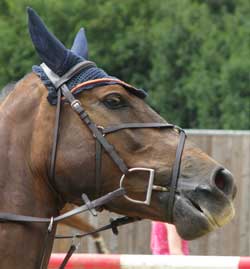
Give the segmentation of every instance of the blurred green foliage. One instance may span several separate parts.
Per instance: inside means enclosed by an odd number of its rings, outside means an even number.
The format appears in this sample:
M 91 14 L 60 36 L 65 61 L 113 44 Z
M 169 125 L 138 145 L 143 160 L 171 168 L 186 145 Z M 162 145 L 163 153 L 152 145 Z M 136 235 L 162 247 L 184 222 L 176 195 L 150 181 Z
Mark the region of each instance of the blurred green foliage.
M 66 46 L 70 47 L 76 33 L 80 27 L 85 27 L 88 39 L 90 52 L 90 58 L 109 73 L 137 86 L 147 89 L 150 95 L 148 102 L 169 121 L 186 128 L 199 128 L 250 129 L 250 1 L 240 0 L 160 0 L 156 1 L 146 0 L 142 1 L 130 0 L 123 1 L 111 0 L 76 0 L 72 1 L 44 0 L 0 0 L 0 88 L 11 81 L 20 79 L 25 73 L 30 72 L 32 64 L 40 63 L 28 35 L 25 8 L 30 6 L 36 9 L 47 25 Z

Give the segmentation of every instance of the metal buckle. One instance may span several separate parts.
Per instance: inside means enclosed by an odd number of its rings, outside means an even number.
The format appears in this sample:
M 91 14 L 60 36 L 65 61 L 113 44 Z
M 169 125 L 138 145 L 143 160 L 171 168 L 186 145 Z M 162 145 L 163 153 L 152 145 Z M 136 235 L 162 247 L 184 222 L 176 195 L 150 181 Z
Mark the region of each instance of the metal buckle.
M 100 125 L 99 125 L 98 124 L 97 128 L 102 134 L 104 138 L 105 134 L 104 131 L 103 133 L 104 127 Z
M 74 99 L 76 100 L 73 100 L 70 104 L 73 110 L 77 111 L 78 109 L 81 105 L 80 101 L 78 99 Z
M 124 196 L 125 198 L 130 201 L 138 204 L 142 204 L 149 205 L 151 201 L 151 197 L 153 188 L 154 176 L 155 170 L 150 168 L 144 168 L 138 167 L 136 168 L 132 168 L 128 169 L 128 173 L 130 173 L 134 171 L 145 171 L 149 172 L 149 176 L 148 185 L 147 189 L 146 198 L 144 201 L 133 199 L 128 196 L 125 193 Z M 123 186 L 123 182 L 126 176 L 124 173 L 121 177 L 120 182 L 120 188 L 124 188 L 125 189 Z
M 104 131 L 103 133 L 104 127 L 103 126 L 100 125 L 96 126 L 96 127 L 100 133 L 101 133 L 104 138 L 105 134 Z M 95 132 L 94 134 L 93 132 L 93 137 L 96 138 Z

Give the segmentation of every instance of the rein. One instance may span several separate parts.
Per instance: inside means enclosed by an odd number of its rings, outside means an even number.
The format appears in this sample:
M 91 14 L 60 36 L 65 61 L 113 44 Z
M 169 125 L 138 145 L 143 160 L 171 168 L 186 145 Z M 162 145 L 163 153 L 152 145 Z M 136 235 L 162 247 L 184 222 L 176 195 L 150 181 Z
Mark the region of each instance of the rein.
M 13 222 L 26 223 L 30 222 L 37 223 L 47 223 L 53 226 L 54 223 L 58 223 L 64 220 L 73 216 L 99 207 L 107 203 L 108 203 L 114 199 L 121 196 L 125 194 L 125 190 L 123 188 L 119 188 L 114 191 L 107 194 L 95 200 L 87 202 L 87 203 L 83 205 L 73 209 L 63 214 L 56 217 L 46 218 L 29 216 L 19 215 L 17 214 L 0 212 L 0 222 Z
M 78 64 L 69 70 L 66 74 L 61 77 L 58 76 L 43 63 L 41 66 L 48 77 L 57 90 L 57 103 L 55 123 L 51 156 L 48 185 L 56 195 L 59 201 L 63 203 L 63 199 L 57 190 L 55 180 L 55 172 L 58 140 L 60 125 L 61 103 L 63 101 L 70 103 L 71 107 L 81 120 L 91 131 L 96 142 L 96 168 L 95 172 L 96 188 L 96 197 L 99 197 L 101 193 L 101 163 L 102 149 L 104 149 L 122 173 L 120 180 L 120 186 L 119 188 L 92 201 L 89 201 L 87 196 L 83 193 L 82 198 L 85 204 L 56 217 L 46 218 L 19 215 L 10 213 L 6 213 L 0 212 L 0 222 L 31 223 L 47 223 L 48 227 L 41 258 L 40 268 L 43 268 L 48 238 L 54 224 L 77 214 L 88 211 L 95 215 L 95 208 L 99 208 L 118 197 L 123 197 L 133 203 L 146 205 L 150 205 L 151 199 L 152 191 L 162 191 L 169 192 L 168 208 L 167 213 L 169 221 L 172 222 L 173 218 L 173 208 L 180 170 L 181 159 L 184 147 L 186 135 L 183 129 L 174 125 L 166 123 L 125 123 L 116 125 L 112 125 L 108 127 L 96 126 L 87 113 L 79 100 L 74 97 L 73 93 L 84 87 L 104 80 L 100 79 L 84 82 L 79 84 L 70 90 L 65 83 L 80 71 L 96 65 L 94 63 L 87 61 Z M 159 129 L 166 128 L 176 130 L 179 134 L 179 142 L 177 146 L 175 159 L 172 171 L 170 187 L 166 186 L 160 186 L 154 185 L 154 176 L 155 172 L 153 168 L 137 167 L 129 168 L 117 152 L 115 148 L 106 138 L 108 134 L 120 131 L 126 129 L 137 129 L 139 128 L 155 128 Z M 137 200 L 129 197 L 123 185 L 127 175 L 136 171 L 146 171 L 149 175 L 145 200 Z M 85 234 L 80 234 L 72 236 L 59 236 L 59 238 L 78 238 L 101 231 L 108 229 L 112 229 L 113 233 L 117 234 L 117 227 L 129 223 L 139 220 L 138 218 L 123 217 L 110 222 L 110 224 L 100 228 L 93 232 Z M 65 258 L 60 269 L 64 268 L 68 260 L 76 248 L 71 248 Z M 109 82 L 116 83 L 126 87 L 135 88 L 120 80 L 109 78 Z

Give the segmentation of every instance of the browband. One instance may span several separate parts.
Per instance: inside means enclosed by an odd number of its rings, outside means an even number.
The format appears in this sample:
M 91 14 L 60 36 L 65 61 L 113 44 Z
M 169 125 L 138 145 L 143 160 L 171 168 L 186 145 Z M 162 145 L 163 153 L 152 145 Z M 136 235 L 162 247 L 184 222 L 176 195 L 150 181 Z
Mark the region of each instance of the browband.
M 44 63 L 43 62 L 40 66 L 48 78 L 54 86 L 57 91 L 62 85 L 66 83 L 76 75 L 80 73 L 80 72 L 88 69 L 92 67 L 96 67 L 95 63 L 90 61 L 85 61 L 77 64 L 61 77 L 60 77 L 55 73 Z M 74 94 L 76 94 L 80 92 L 84 89 L 88 87 L 93 86 L 95 87 L 107 84 L 118 84 L 129 90 L 141 98 L 145 98 L 147 95 L 144 90 L 140 89 L 138 89 L 135 87 L 119 79 L 112 77 L 105 77 L 103 78 L 99 78 L 85 81 L 78 84 L 71 89 L 69 90 Z

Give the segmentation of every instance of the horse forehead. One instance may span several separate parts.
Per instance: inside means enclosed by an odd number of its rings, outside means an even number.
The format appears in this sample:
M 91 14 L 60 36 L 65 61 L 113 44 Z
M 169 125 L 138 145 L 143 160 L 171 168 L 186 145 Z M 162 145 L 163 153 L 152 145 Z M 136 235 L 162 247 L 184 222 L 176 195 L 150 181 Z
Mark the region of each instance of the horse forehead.
M 131 93 L 122 86 L 117 84 L 115 85 L 108 85 L 96 87 L 94 89 L 88 90 L 82 95 L 83 100 L 92 99 L 101 99 L 105 97 L 107 95 L 112 93 L 116 93 L 121 94 L 121 95 L 130 99 L 136 100 L 140 99 L 138 97 Z

